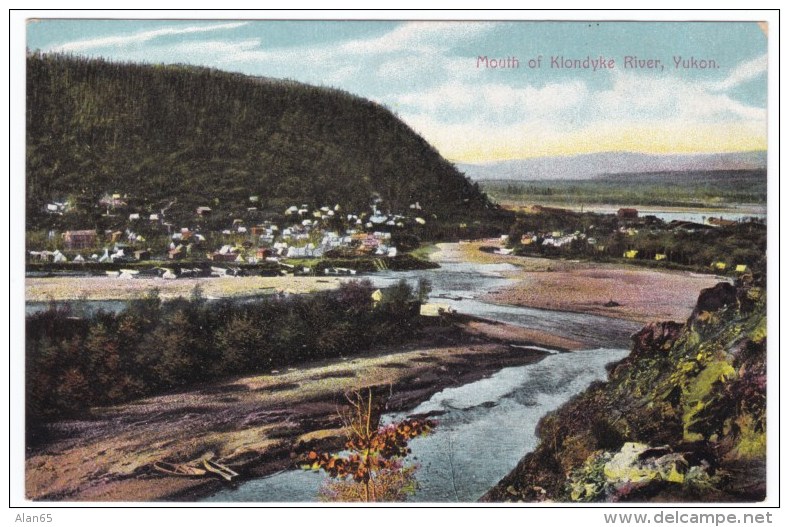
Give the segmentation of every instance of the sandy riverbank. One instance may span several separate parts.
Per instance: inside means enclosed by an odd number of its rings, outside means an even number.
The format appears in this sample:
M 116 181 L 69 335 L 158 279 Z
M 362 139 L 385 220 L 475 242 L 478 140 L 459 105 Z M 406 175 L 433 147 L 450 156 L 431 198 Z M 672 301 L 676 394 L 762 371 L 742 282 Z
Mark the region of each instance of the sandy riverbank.
M 419 342 L 381 351 L 343 361 L 311 364 L 285 371 L 235 378 L 184 392 L 148 398 L 123 405 L 95 410 L 88 419 L 60 422 L 48 429 L 51 438 L 40 446 L 33 445 L 26 457 L 26 492 L 28 499 L 48 501 L 120 501 L 193 500 L 219 489 L 223 483 L 210 479 L 195 480 L 158 475 L 150 466 L 157 460 L 180 462 L 213 456 L 247 477 L 261 476 L 292 466 L 291 453 L 312 448 L 340 448 L 344 437 L 336 412 L 345 390 L 372 385 L 388 394 L 387 411 L 406 411 L 447 386 L 461 385 L 485 377 L 505 367 L 526 364 L 542 359 L 544 352 L 510 344 L 579 349 L 583 344 L 528 330 L 472 319 L 447 327 L 428 328 Z
M 180 297 L 188 298 L 196 285 L 201 286 L 204 296 L 218 298 L 270 294 L 280 292 L 298 294 L 334 289 L 340 284 L 342 279 L 335 277 L 302 277 L 249 277 L 199 278 L 180 280 L 150 279 L 127 279 L 103 277 L 63 277 L 25 278 L 26 301 L 39 302 L 73 300 L 127 300 L 142 297 L 156 287 L 162 300 Z
M 480 251 L 481 246 L 498 245 L 498 239 L 454 244 L 438 244 L 439 251 L 431 254 L 431 259 L 447 261 L 468 261 L 484 264 L 509 263 L 516 267 L 506 274 L 515 284 L 486 295 L 482 299 L 489 302 L 543 309 L 584 313 L 623 319 L 644 323 L 667 320 L 684 321 L 691 313 L 701 290 L 712 286 L 724 279 L 711 275 L 696 274 L 684 271 L 657 270 L 624 265 L 499 255 Z M 612 301 L 619 305 L 606 307 Z

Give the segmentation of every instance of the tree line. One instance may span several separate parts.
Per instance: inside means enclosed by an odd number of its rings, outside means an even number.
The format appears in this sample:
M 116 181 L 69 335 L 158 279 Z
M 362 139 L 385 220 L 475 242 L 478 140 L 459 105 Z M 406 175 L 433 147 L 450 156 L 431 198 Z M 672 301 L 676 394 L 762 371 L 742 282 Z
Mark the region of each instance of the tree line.
M 76 316 L 69 306 L 55 306 L 26 318 L 26 412 L 32 441 L 43 432 L 39 425 L 51 420 L 84 414 L 90 407 L 117 403 L 148 395 L 184 388 L 231 375 L 259 372 L 307 361 L 351 355 L 374 345 L 403 340 L 413 336 L 419 327 L 419 305 L 429 291 L 429 284 L 422 280 L 416 289 L 404 281 L 383 290 L 381 300 L 373 300 L 374 287 L 369 280 L 345 282 L 336 290 L 308 295 L 278 296 L 254 302 L 228 300 L 206 302 L 198 286 L 189 299 L 179 299 L 163 302 L 155 289 L 144 298 L 129 301 L 126 309 L 118 313 L 100 311 L 91 316 Z

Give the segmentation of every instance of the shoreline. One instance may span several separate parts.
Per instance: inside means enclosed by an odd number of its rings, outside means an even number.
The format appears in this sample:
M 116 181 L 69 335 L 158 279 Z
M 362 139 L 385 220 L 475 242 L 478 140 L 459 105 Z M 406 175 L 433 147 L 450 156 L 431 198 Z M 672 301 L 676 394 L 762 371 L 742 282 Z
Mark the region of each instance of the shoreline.
M 37 302 L 89 300 L 101 301 L 130 300 L 142 298 L 154 289 L 158 289 L 160 298 L 164 300 L 174 299 L 179 297 L 188 298 L 195 287 L 199 285 L 204 296 L 209 299 L 263 296 L 277 293 L 292 294 L 302 294 L 330 290 L 338 287 L 342 281 L 339 277 L 257 277 L 194 278 L 182 280 L 146 279 L 125 279 L 96 276 L 97 277 L 65 277 L 25 278 L 25 302 Z
M 692 273 L 688 271 L 659 270 L 614 263 L 602 263 L 504 255 L 479 251 L 480 246 L 500 246 L 498 238 L 455 244 L 438 244 L 440 252 L 430 255 L 447 261 L 461 262 L 466 261 L 483 264 L 512 264 L 513 270 L 502 272 L 513 284 L 482 296 L 480 300 L 491 303 L 546 310 L 579 313 L 632 321 L 644 324 L 655 321 L 685 321 L 693 311 L 700 291 L 713 286 L 723 280 L 718 276 Z
M 504 200 L 500 203 L 504 207 L 512 210 L 527 209 L 534 206 L 540 206 L 564 209 L 575 212 L 586 212 L 604 214 L 610 214 L 622 207 L 636 207 L 641 214 L 670 213 L 697 213 L 701 214 L 712 213 L 765 215 L 767 207 L 765 203 L 723 203 L 717 206 L 701 208 L 697 205 L 648 205 L 634 204 L 624 205 L 620 203 L 608 204 L 604 203 L 582 204 L 571 202 L 559 202 L 541 201 L 537 203 L 509 200 Z
M 185 391 L 154 396 L 116 406 L 96 409 L 85 419 L 55 422 L 48 430 L 55 438 L 29 450 L 25 461 L 26 498 L 36 501 L 193 501 L 209 495 L 224 486 L 219 481 L 169 477 L 154 473 L 150 464 L 159 460 L 182 462 L 211 456 L 250 479 L 269 475 L 292 466 L 291 454 L 311 449 L 340 450 L 345 439 L 336 411 L 345 390 L 370 386 L 388 394 L 386 411 L 407 411 L 445 388 L 479 380 L 507 367 L 528 364 L 541 360 L 548 353 L 532 346 L 564 352 L 585 348 L 583 343 L 473 317 L 462 317 L 450 327 L 430 326 L 418 341 L 405 345 L 379 349 L 347 359 L 308 364 L 285 371 L 238 377 Z

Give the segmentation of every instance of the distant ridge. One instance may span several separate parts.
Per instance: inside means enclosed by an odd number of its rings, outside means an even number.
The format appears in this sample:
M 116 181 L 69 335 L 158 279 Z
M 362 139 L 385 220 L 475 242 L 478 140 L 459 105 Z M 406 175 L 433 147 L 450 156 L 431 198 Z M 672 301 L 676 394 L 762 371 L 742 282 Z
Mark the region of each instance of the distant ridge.
M 622 173 L 644 173 L 700 171 L 747 170 L 765 169 L 767 164 L 766 151 L 750 151 L 729 153 L 661 155 L 621 152 L 609 152 L 569 156 L 543 157 L 495 162 L 480 164 L 459 164 L 458 168 L 473 180 L 577 180 L 592 179 L 602 175 Z

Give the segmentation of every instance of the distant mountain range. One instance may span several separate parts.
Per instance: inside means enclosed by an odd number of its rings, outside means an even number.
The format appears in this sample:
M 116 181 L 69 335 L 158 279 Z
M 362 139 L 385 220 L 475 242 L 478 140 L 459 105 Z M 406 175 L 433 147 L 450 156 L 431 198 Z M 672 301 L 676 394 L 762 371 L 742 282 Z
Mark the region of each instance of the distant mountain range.
M 544 157 L 504 161 L 480 164 L 457 164 L 458 169 L 473 180 L 521 180 L 525 181 L 544 180 L 576 180 L 593 179 L 603 175 L 625 173 L 648 173 L 694 171 L 749 170 L 765 169 L 767 162 L 766 151 L 751 151 L 749 152 L 677 155 L 658 155 L 622 152 L 609 152 L 572 156 Z

